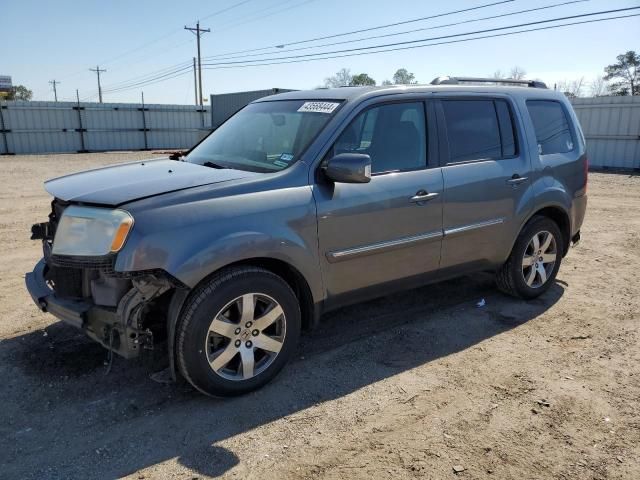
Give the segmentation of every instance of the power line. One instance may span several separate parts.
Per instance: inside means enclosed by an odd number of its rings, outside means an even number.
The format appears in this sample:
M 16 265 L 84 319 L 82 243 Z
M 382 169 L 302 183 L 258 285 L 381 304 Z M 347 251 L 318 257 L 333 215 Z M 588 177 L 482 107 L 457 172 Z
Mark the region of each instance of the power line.
M 138 76 L 134 77 L 111 84 L 105 85 L 104 90 L 106 91 L 133 83 L 147 80 L 148 79 L 152 79 L 159 75 L 167 73 L 172 73 L 186 66 L 190 66 L 191 62 L 189 61 L 185 61 L 173 65 Z
M 105 92 L 109 93 L 126 90 L 159 82 L 167 79 L 175 78 L 190 72 L 191 68 L 191 64 L 189 64 L 181 68 L 161 75 L 159 75 L 154 78 L 142 81 L 137 82 L 119 87 L 107 90 Z
M 400 42 L 328 52 L 317 52 L 312 54 L 271 58 L 254 60 L 249 60 L 242 62 L 225 62 L 205 64 L 205 69 L 236 68 L 273 65 L 293 63 L 334 58 L 339 58 L 401 50 L 468 41 L 477 39 L 503 36 L 583 23 L 591 23 L 595 22 L 578 22 L 543 28 L 531 29 L 494 35 L 486 35 L 462 40 L 438 42 L 427 45 L 414 45 L 418 43 L 431 42 L 435 40 L 443 40 L 463 36 L 475 35 L 514 28 L 589 16 L 632 10 L 640 7 L 633 7 L 629 8 L 596 12 L 579 15 L 560 17 L 533 22 L 523 23 L 515 25 L 475 31 L 465 33 Z M 110 89 L 109 92 L 123 91 L 150 84 L 157 83 L 184 75 L 192 68 L 190 64 L 138 82 L 126 84 L 117 88 Z M 621 16 L 596 20 L 601 21 L 629 17 Z M 337 53 L 347 53 L 349 52 L 359 52 L 349 54 L 331 55 Z M 388 48 L 407 44 L 410 45 L 397 48 Z
M 159 70 L 111 84 L 107 85 L 102 91 L 113 91 L 122 87 L 128 87 L 133 82 L 138 86 L 140 82 L 148 80 L 155 83 L 156 75 L 159 74 L 166 73 L 170 70 L 174 73 L 174 69 L 188 65 L 192 62 L 186 61 Z M 237 3 L 231 6 L 213 13 L 202 18 L 208 18 L 225 12 L 253 0 L 245 0 L 245 1 Z M 295 0 L 285 0 L 284 2 L 280 2 L 263 9 L 253 12 L 253 14 L 264 12 Z M 264 18 L 281 12 L 279 10 L 268 15 L 259 17 Z M 94 93 L 93 95 L 87 98 L 94 98 L 98 93 Z M 295 8 L 302 5 L 293 5 L 291 8 Z M 240 17 L 241 20 L 244 17 Z M 183 43 L 177 44 L 182 45 Z
M 585 17 L 615 13 L 639 9 L 640 7 L 627 7 L 629 8 L 616 9 L 569 16 L 560 17 L 513 25 L 480 30 L 464 33 L 453 34 L 435 37 L 418 39 L 391 43 L 337 50 L 325 52 L 313 53 L 281 57 L 275 57 L 264 59 L 210 63 L 204 65 L 211 66 L 215 66 L 241 64 L 252 62 L 270 61 L 274 60 L 295 59 L 323 55 L 327 55 L 380 48 L 420 43 L 430 41 L 452 38 L 463 36 L 488 33 L 503 30 L 547 23 Z
M 294 60 L 272 62 L 268 63 L 255 63 L 242 65 L 216 66 L 210 67 L 204 64 L 204 70 L 210 70 L 255 67 L 307 62 L 367 55 L 422 48 L 459 43 L 469 42 L 477 40 L 509 36 L 538 31 L 550 30 L 572 26 L 596 23 L 600 22 L 630 18 L 640 16 L 640 14 L 631 14 L 590 20 L 586 20 L 555 25 L 519 30 L 511 32 L 505 32 L 453 40 L 449 40 L 421 45 L 413 45 L 388 48 L 372 51 L 352 53 Z M 161 82 L 182 76 L 190 72 L 188 70 L 181 73 L 158 79 L 145 85 Z M 137 88 L 137 85 L 116 90 L 113 91 L 123 91 Z M 475 32 L 471 32 L 463 35 L 471 35 Z M 517 26 L 505 27 L 508 28 L 517 28 Z M 84 101 L 95 96 L 87 97 Z M 559 21 L 557 19 L 549 21 Z
M 253 52 L 277 48 L 280 49 L 289 46 L 307 43 L 360 33 L 397 26 L 456 14 L 487 8 L 498 5 L 515 2 L 517 0 L 503 0 L 468 8 L 451 11 L 433 15 L 412 19 L 362 29 L 336 34 L 318 37 L 265 47 L 254 49 L 243 50 L 219 54 L 213 57 L 206 58 L 211 59 L 215 57 L 223 56 L 242 53 Z
M 99 99 L 99 103 L 103 103 L 102 100 L 102 92 L 100 78 L 100 73 L 102 72 L 106 72 L 106 69 L 100 69 L 99 66 L 96 66 L 96 69 L 89 69 L 89 70 L 97 73 L 98 91 Z
M 591 0 L 572 0 L 559 3 L 501 14 L 466 20 L 445 24 L 397 32 L 346 40 L 342 41 L 302 47 L 291 49 L 287 49 L 287 53 L 318 48 L 365 41 L 370 40 L 405 35 L 418 32 L 438 29 L 448 27 L 511 16 L 565 6 L 572 4 L 589 2 Z M 246 55 L 228 56 L 223 58 L 218 56 L 210 57 L 205 57 L 205 60 L 217 59 L 222 60 L 227 60 L 239 58 L 255 57 L 269 55 L 276 52 L 263 52 Z
M 216 29 L 217 32 L 223 32 L 254 21 L 264 19 L 286 11 L 287 12 L 317 0 L 305 0 L 300 3 L 296 4 L 265 14 L 261 14 L 279 6 L 290 2 L 293 0 L 286 0 L 276 4 L 257 12 L 251 12 L 256 15 L 244 21 L 233 23 L 233 19 L 230 23 L 223 24 L 221 28 Z
M 381 50 L 320 57 L 269 63 L 239 65 L 210 67 L 208 68 L 205 63 L 205 68 L 210 70 L 255 67 L 315 61 L 375 54 L 429 47 L 443 45 L 467 42 L 483 39 L 502 37 L 531 32 L 555 29 L 563 27 L 595 23 L 612 20 L 631 18 L 640 16 L 640 14 L 630 14 L 604 18 L 600 19 L 587 20 L 562 24 L 501 33 L 462 39 L 445 41 L 421 45 L 415 45 L 392 48 Z
M 167 38 L 177 33 L 182 29 L 177 28 L 172 30 L 166 34 L 156 38 L 141 45 L 128 50 L 101 63 L 104 64 L 108 64 L 113 62 L 118 59 L 145 48 L 148 46 L 158 42 Z M 213 17 L 221 14 L 233 9 L 241 6 L 253 0 L 243 0 L 223 9 L 217 11 L 200 18 L 204 19 Z
M 190 63 L 187 61 L 136 77 L 107 85 L 104 91 L 109 92 L 122 91 L 145 85 L 150 82 L 157 83 L 161 79 L 166 79 L 175 78 L 180 71 Z M 409 23 L 430 18 L 434 18 L 486 7 L 499 4 L 512 2 L 516 0 L 505 0 L 467 9 L 459 10 L 452 12 L 447 12 L 427 17 L 396 22 L 396 24 L 400 24 Z M 207 16 L 208 17 L 222 13 L 238 6 L 251 0 L 243 1 L 221 10 Z M 290 2 L 293 0 L 286 0 L 258 11 L 260 13 Z M 372 29 L 376 29 L 385 27 L 390 25 L 372 27 Z M 296 42 L 290 44 L 295 44 L 307 42 L 307 40 Z M 299 7 L 308 1 L 301 4 L 295 5 L 291 8 Z M 93 98 L 97 95 L 95 93 L 86 98 Z M 271 15 L 278 14 L 281 10 L 271 13 Z M 346 33 L 337 35 L 345 35 L 353 32 Z M 265 18 L 264 15 L 259 18 Z M 209 59 L 214 57 L 205 57 Z M 98 96 L 101 92 L 97 92 Z
M 237 3 L 208 15 L 200 18 L 202 19 L 207 19 L 216 16 L 243 5 L 254 0 L 244 0 Z
M 119 59 L 129 55 L 130 54 L 143 49 L 153 44 L 168 38 L 182 30 L 183 29 L 177 28 L 163 35 L 124 52 L 114 57 L 112 57 L 102 62 L 103 65 L 112 63 Z M 230 6 L 207 15 L 200 18 L 210 18 L 221 14 L 232 9 L 239 7 L 253 0 L 243 0 Z M 87 71 L 83 69 L 71 73 L 62 77 L 64 79 L 79 75 Z M 167 50 L 164 49 L 162 53 L 163 53 Z

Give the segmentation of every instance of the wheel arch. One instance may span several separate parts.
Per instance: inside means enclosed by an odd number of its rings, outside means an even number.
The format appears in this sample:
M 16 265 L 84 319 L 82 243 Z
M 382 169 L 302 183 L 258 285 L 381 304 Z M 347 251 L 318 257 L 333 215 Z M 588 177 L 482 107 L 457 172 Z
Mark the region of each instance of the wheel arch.
M 262 268 L 273 273 L 281 278 L 289 285 L 296 295 L 300 303 L 302 324 L 303 329 L 310 329 L 316 325 L 319 314 L 313 300 L 313 295 L 309 284 L 303 274 L 293 265 L 283 260 L 271 257 L 252 257 L 231 263 L 213 272 L 202 281 L 205 281 L 213 275 L 224 269 L 245 266 L 252 266 Z
M 536 216 L 541 216 L 549 218 L 557 224 L 562 234 L 562 249 L 563 258 L 568 252 L 571 239 L 571 223 L 569 213 L 563 206 L 556 204 L 550 204 L 537 209 L 530 215 L 526 219 L 521 226 L 519 233 L 522 231 L 530 220 Z

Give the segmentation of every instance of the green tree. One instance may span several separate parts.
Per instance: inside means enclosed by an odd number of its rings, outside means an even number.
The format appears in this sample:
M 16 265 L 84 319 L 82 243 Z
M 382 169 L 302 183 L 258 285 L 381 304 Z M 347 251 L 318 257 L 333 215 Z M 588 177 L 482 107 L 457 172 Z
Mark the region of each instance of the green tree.
M 610 84 L 610 89 L 613 95 L 640 95 L 640 55 L 633 51 L 629 51 L 616 57 L 617 63 L 604 67 L 605 75 L 604 80 L 619 80 Z
M 7 100 L 19 100 L 30 101 L 33 96 L 33 92 L 24 86 L 22 85 L 16 85 L 7 97 Z
M 416 84 L 417 82 L 413 73 L 408 72 L 406 68 L 402 68 L 397 70 L 393 77 L 393 84 Z
M 362 73 L 353 76 L 350 83 L 350 86 L 375 86 L 377 82 L 366 73 Z

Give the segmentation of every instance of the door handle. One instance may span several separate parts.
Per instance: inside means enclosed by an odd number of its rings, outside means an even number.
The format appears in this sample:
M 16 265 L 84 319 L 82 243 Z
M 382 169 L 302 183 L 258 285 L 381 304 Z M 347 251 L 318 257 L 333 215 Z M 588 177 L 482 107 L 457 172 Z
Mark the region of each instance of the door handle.
M 410 202 L 415 203 L 419 203 L 428 201 L 433 199 L 437 197 L 439 194 L 435 192 L 429 193 L 427 191 L 423 190 L 419 190 L 414 196 L 409 199 Z
M 509 179 L 506 182 L 511 185 L 518 185 L 528 180 L 528 177 L 522 177 L 518 174 L 516 173 Z

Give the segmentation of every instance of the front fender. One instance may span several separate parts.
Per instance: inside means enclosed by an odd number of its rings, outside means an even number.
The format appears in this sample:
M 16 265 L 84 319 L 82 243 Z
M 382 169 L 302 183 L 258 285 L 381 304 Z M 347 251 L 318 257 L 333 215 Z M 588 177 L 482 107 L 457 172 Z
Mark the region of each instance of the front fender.
M 269 258 L 285 262 L 300 272 L 309 285 L 314 301 L 320 301 L 323 297 L 322 281 L 319 267 L 316 211 L 310 188 L 306 186 L 296 187 L 220 197 L 154 208 L 150 206 L 140 211 L 132 211 L 135 221 L 134 229 L 123 250 L 117 257 L 115 271 L 164 270 L 192 289 L 207 276 L 227 265 L 252 258 Z

